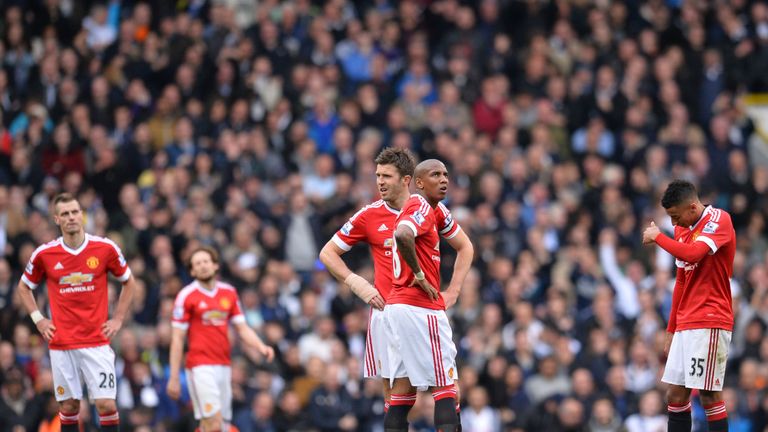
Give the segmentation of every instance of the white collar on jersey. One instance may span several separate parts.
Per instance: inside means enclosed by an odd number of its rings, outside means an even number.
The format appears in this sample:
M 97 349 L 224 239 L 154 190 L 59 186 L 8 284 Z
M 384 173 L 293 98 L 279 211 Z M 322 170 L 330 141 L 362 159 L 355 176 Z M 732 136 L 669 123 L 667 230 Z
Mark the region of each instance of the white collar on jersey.
M 689 227 L 689 230 L 693 231 L 704 218 L 706 215 L 710 213 L 713 209 L 714 208 L 710 205 L 705 208 L 705 209 L 700 217 L 694 224 Z
M 215 296 L 218 291 L 218 282 L 214 282 L 214 289 L 210 290 L 202 286 L 199 282 L 200 281 L 195 280 L 194 283 L 197 290 L 203 293 L 203 294 L 212 298 L 215 297 Z
M 396 215 L 399 215 L 400 211 L 388 205 L 386 201 L 384 201 L 384 205 L 387 210 Z
M 86 233 L 84 237 L 84 241 L 77 249 L 73 249 L 67 246 L 62 236 L 58 240 L 64 250 L 73 255 L 78 255 L 85 249 L 89 242 L 89 235 Z

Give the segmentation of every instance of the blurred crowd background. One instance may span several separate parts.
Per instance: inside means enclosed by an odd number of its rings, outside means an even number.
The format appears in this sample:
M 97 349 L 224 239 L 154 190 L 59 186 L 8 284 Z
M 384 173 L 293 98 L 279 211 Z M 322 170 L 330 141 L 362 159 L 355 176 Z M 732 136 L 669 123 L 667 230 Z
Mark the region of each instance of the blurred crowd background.
M 356 209 L 377 198 L 373 158 L 385 145 L 411 148 L 420 158 L 437 157 L 447 164 L 452 179 L 447 204 L 475 244 L 476 258 L 457 305 L 450 310 L 459 356 L 464 431 L 665 431 L 664 389 L 659 383 L 674 274 L 671 256 L 641 245 L 641 230 L 652 220 L 672 232 L 658 200 L 669 179 L 686 178 L 698 185 L 704 202 L 730 211 L 739 237 L 732 285 L 736 322 L 724 393 L 732 431 L 763 431 L 768 423 L 768 236 L 768 136 L 747 116 L 743 95 L 768 91 L 768 7 L 763 1 L 651 0 L 477 0 L 365 0 L 158 0 L 142 1 L 4 0 L 0 10 L 0 431 L 55 431 L 56 413 L 47 348 L 14 295 L 21 270 L 36 246 L 59 235 L 52 223 L 48 200 L 60 191 L 74 192 L 87 212 L 87 231 L 120 243 L 139 282 L 131 319 L 112 343 L 118 354 L 119 404 L 123 431 L 191 431 L 194 423 L 187 397 L 179 404 L 166 397 L 171 305 L 176 293 L 191 279 L 183 262 L 198 244 L 211 244 L 222 252 L 221 277 L 237 286 L 249 324 L 278 350 L 270 365 L 235 343 L 233 366 L 235 424 L 243 431 L 381 431 L 383 406 L 379 382 L 360 379 L 368 308 L 332 278 L 316 259 L 320 248 Z M 418 402 L 411 420 L 413 431 L 431 431 L 431 397 Z M 345 255 L 353 268 L 372 281 L 372 268 L 366 247 Z M 694 406 L 697 429 L 705 422 L 702 408 Z M 450 275 L 452 258 L 445 250 L 444 279 Z M 38 303 L 46 305 L 45 290 L 38 290 Z

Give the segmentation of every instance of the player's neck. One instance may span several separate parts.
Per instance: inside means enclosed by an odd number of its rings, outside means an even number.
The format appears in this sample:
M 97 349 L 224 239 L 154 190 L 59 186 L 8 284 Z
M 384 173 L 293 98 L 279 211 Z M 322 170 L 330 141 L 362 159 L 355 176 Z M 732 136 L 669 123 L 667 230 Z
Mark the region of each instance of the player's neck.
M 397 210 L 401 210 L 410 196 L 410 194 L 409 193 L 405 193 L 403 194 L 392 201 L 385 201 L 388 206 L 392 208 Z
M 71 249 L 76 250 L 82 245 L 85 240 L 85 234 L 82 230 L 81 232 L 70 234 L 62 233 L 63 241 L 66 246 Z
M 432 208 L 436 208 L 438 205 L 440 201 L 441 200 L 433 200 L 429 198 L 426 194 L 419 190 L 420 191 L 417 191 L 421 196 L 425 198 Z
M 212 278 L 206 281 L 198 279 L 197 280 L 198 284 L 203 288 L 207 290 L 212 291 L 215 289 L 216 282 L 216 278 Z

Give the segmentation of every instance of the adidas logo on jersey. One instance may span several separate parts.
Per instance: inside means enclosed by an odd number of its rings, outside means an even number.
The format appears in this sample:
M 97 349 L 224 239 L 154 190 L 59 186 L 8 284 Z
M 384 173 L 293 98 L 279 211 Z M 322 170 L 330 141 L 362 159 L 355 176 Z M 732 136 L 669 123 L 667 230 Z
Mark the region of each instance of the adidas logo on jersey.
M 378 229 L 379 232 L 384 231 L 385 231 L 389 228 L 384 224 L 381 224 L 379 228 Z
M 54 266 L 54 270 L 60 270 L 64 269 L 63 265 L 59 262 L 56 262 L 58 263 Z
M 205 301 L 201 301 L 198 306 L 200 308 L 207 308 L 208 306 L 206 302 Z

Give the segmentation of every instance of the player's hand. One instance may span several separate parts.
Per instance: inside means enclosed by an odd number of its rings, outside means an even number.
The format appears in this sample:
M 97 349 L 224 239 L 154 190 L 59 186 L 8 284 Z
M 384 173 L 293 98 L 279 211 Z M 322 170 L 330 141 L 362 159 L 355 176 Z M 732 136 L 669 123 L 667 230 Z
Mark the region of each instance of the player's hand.
M 368 303 L 369 305 L 379 310 L 383 310 L 386 304 L 380 294 L 376 294 Z
M 652 221 L 648 227 L 644 230 L 643 235 L 643 244 L 648 245 L 655 243 L 655 240 L 658 235 L 660 235 L 660 231 L 653 221 Z
M 664 353 L 665 357 L 668 357 L 672 341 L 673 335 L 673 333 L 667 332 L 666 332 L 665 336 L 664 349 Z
M 37 329 L 47 342 L 50 342 L 54 336 L 56 330 L 55 326 L 50 319 L 45 318 L 41 320 L 36 324 Z
M 102 333 L 109 339 L 116 335 L 121 328 L 123 323 L 120 319 L 113 318 L 104 323 L 102 327 Z
M 265 357 L 265 358 L 267 362 L 271 362 L 274 358 L 275 353 L 273 348 L 269 345 L 263 344 L 259 349 L 260 354 Z
M 436 300 L 439 298 L 440 294 L 426 279 L 421 280 L 414 280 L 414 283 L 426 293 L 431 300 Z
M 166 392 L 169 397 L 174 400 L 178 400 L 181 395 L 181 386 L 180 381 L 178 377 L 171 377 L 168 382 L 166 388 Z
M 446 309 L 448 309 L 456 304 L 459 295 L 458 291 L 449 289 L 441 293 Z

